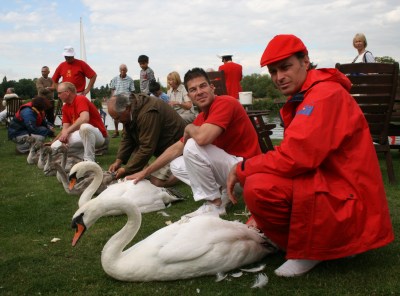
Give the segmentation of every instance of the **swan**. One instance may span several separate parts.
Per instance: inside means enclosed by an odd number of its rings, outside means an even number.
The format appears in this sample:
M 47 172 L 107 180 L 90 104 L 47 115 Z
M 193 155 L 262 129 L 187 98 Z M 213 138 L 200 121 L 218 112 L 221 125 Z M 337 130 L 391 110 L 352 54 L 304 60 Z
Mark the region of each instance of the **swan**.
M 46 159 L 45 150 L 44 152 L 44 147 L 47 147 L 41 142 L 36 142 L 36 144 L 35 145 L 39 155 L 37 165 L 39 169 L 43 170 L 45 163 Z
M 56 170 L 55 166 L 53 166 L 57 163 L 59 163 L 62 168 L 65 168 L 67 160 L 67 156 L 68 148 L 64 144 L 54 149 L 53 149 L 49 146 L 43 147 L 45 156 L 46 155 L 47 159 L 43 169 L 46 176 L 52 176 L 56 175 L 59 182 L 63 182 L 61 180 L 60 171 Z
M 27 158 L 27 163 L 30 164 L 36 164 L 38 161 L 38 155 L 36 145 L 36 138 L 32 136 L 28 136 L 25 141 L 28 143 L 29 143 L 30 147 L 29 152 Z
M 93 173 L 87 174 L 82 178 L 73 182 L 73 186 L 70 186 L 69 176 L 65 170 L 62 166 L 63 165 L 56 162 L 51 163 L 51 169 L 52 169 L 57 171 L 57 179 L 61 182 L 66 193 L 73 195 L 81 195 L 84 191 L 92 182 L 94 178 Z M 109 185 L 118 181 L 115 178 L 115 174 L 110 172 L 103 172 L 102 182 L 98 188 L 95 193 L 97 195 L 106 189 L 108 185 Z
M 133 200 L 143 214 L 144 213 L 160 210 L 166 208 L 165 204 L 168 204 L 175 201 L 181 200 L 181 199 L 173 195 L 166 188 L 157 187 L 147 180 L 143 180 L 135 184 L 131 181 L 125 181 L 123 180 L 109 186 L 96 197 L 99 198 L 113 198 L 116 196 L 120 196 L 127 197 Z M 89 172 L 93 172 L 94 176 L 93 180 L 89 186 L 83 191 L 80 197 L 78 205 L 80 207 L 91 200 L 96 191 L 100 186 L 103 179 L 103 172 L 101 168 L 96 162 L 84 161 L 73 166 L 70 171 L 70 180 L 74 180 L 79 179 Z M 122 212 L 117 213 L 115 212 L 112 214 L 121 214 Z
M 96 198 L 91 200 L 76 211 L 72 220 L 72 227 L 76 229 L 72 243 L 74 247 L 82 235 L 89 228 L 101 217 L 110 211 L 122 211 L 128 216 L 128 220 L 124 227 L 110 238 L 104 247 L 101 254 L 101 261 L 104 271 L 113 278 L 123 281 L 164 281 L 184 279 L 208 275 L 214 275 L 220 272 L 226 272 L 259 261 L 265 256 L 276 251 L 256 230 L 248 228 L 244 223 L 224 220 L 218 217 L 207 215 L 198 216 L 191 218 L 184 218 L 155 232 L 145 239 L 125 250 L 124 249 L 136 235 L 141 225 L 141 214 L 134 201 L 124 196 L 117 195 L 107 199 Z

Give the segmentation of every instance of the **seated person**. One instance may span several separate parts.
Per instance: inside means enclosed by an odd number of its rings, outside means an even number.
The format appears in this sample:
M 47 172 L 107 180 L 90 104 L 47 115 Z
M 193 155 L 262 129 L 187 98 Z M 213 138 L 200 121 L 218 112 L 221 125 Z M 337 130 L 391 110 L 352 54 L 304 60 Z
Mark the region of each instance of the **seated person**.
M 393 241 L 394 237 L 380 168 L 369 130 L 367 122 L 357 103 L 349 93 L 351 83 L 348 78 L 336 69 L 315 69 L 310 61 L 307 49 L 301 40 L 293 35 L 277 35 L 269 42 L 261 58 L 261 66 L 267 66 L 272 80 L 279 91 L 288 98 L 280 113 L 285 129 L 283 141 L 271 151 L 245 160 L 234 166 L 229 173 L 227 184 L 229 197 L 235 203 L 236 199 L 233 193 L 234 184 L 239 181 L 243 188 L 244 201 L 252 216 L 257 227 L 282 250 L 286 251 L 287 261 L 274 272 L 279 276 L 288 277 L 299 276 L 306 273 L 322 261 L 352 256 L 373 249 L 384 246 Z
M 0 122 L 5 121 L 7 116 L 7 101 L 10 99 L 17 98 L 19 98 L 17 94 L 15 93 L 14 88 L 7 88 L 6 93 L 3 98 L 3 99 L 2 103 L 4 107 L 6 107 L 3 111 L 0 112 Z
M 116 178 L 120 178 L 140 171 L 149 163 L 150 159 L 154 156 L 158 157 L 170 146 L 180 139 L 184 131 L 185 123 L 183 119 L 171 108 L 161 100 L 152 96 L 148 96 L 142 93 L 128 95 L 124 93 L 111 97 L 108 103 L 108 112 L 113 119 L 117 119 L 124 124 L 124 132 L 120 144 L 116 161 L 108 168 L 112 172 L 117 172 Z M 150 180 L 155 186 L 166 187 L 173 186 L 177 180 L 172 176 L 168 162 L 164 166 L 150 176 Z M 120 166 L 126 164 L 124 168 Z
M 37 141 L 43 142 L 46 136 L 53 137 L 54 135 L 54 127 L 46 120 L 45 113 L 46 110 L 51 107 L 51 104 L 47 98 L 40 96 L 35 96 L 31 101 L 21 106 L 12 120 L 8 128 L 8 137 L 17 144 L 16 148 L 16 152 L 20 154 L 28 153 L 30 148 L 28 143 L 24 140 L 29 136 L 35 137 Z
M 195 68 L 186 73 L 184 80 L 185 86 L 193 103 L 200 108 L 201 112 L 192 123 L 187 125 L 181 139 L 176 142 L 151 164 L 142 171 L 127 177 L 136 183 L 171 161 L 171 172 L 179 179 L 191 187 L 195 201 L 206 201 L 199 209 L 184 216 L 189 218 L 199 215 L 213 215 L 217 216 L 226 214 L 225 208 L 228 201 L 226 190 L 226 179 L 231 167 L 245 158 L 249 158 L 261 153 L 256 132 L 245 110 L 238 100 L 230 96 L 214 96 L 214 87 L 210 82 L 208 75 L 203 69 Z
M 163 100 L 163 101 L 167 103 L 169 102 L 169 98 L 168 95 L 163 92 L 162 92 L 160 84 L 156 81 L 152 80 L 154 81 L 151 81 L 149 87 L 149 91 L 151 96 L 154 96 L 158 98 Z
M 167 78 L 168 84 L 168 89 L 167 94 L 169 98 L 169 105 L 173 107 L 180 116 L 184 119 L 186 123 L 192 123 L 198 113 L 195 110 L 192 102 L 188 96 L 188 93 L 181 81 L 180 74 L 174 71 L 168 74 Z
M 108 136 L 104 124 L 96 107 L 88 98 L 83 95 L 77 95 L 75 85 L 69 82 L 64 82 L 58 85 L 58 96 L 64 104 L 62 108 L 62 130 L 51 145 L 52 149 L 56 149 L 64 143 L 69 147 L 69 154 L 77 156 L 86 161 L 95 161 L 95 148 L 100 148 L 107 142 L 106 140 Z

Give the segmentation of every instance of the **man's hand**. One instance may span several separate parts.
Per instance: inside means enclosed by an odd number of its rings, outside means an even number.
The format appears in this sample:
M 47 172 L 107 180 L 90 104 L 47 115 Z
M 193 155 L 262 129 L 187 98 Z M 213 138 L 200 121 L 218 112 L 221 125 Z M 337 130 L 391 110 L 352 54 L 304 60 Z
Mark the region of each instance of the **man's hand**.
M 144 179 L 146 176 L 146 175 L 143 170 L 142 171 L 135 173 L 131 175 L 126 176 L 126 180 L 133 180 L 133 183 L 136 184 L 140 181 Z
M 237 203 L 237 199 L 235 195 L 234 194 L 234 187 L 237 182 L 238 184 L 238 179 L 236 173 L 236 169 L 237 165 L 234 165 L 231 169 L 228 175 L 227 180 L 227 193 L 230 200 L 233 204 L 235 204 Z
M 67 143 L 68 142 L 68 138 L 69 134 L 67 130 L 66 129 L 62 129 L 62 130 L 59 137 L 58 138 L 59 141 L 63 143 Z
M 126 173 L 125 168 L 119 168 L 116 172 L 116 174 L 115 178 L 117 179 L 122 178 L 124 177 Z
M 121 161 L 118 159 L 113 163 L 111 164 L 108 170 L 111 172 L 115 172 L 119 169 L 121 165 Z

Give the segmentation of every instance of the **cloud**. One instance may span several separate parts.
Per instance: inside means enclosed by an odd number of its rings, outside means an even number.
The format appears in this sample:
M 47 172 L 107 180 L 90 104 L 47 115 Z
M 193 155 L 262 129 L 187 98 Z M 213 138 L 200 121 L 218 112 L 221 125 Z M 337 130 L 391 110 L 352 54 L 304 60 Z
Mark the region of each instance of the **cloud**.
M 322 1 L 316 0 L 286 0 L 276 1 L 254 0 L 220 0 L 166 1 L 152 0 L 140 1 L 100 0 L 36 1 L 34 6 L 29 0 L 6 1 L 0 11 L 0 37 L 3 41 L 0 50 L 0 75 L 9 79 L 34 78 L 39 76 L 41 65 L 48 65 L 53 72 L 63 59 L 61 55 L 63 47 L 68 44 L 73 45 L 79 55 L 79 16 L 83 19 L 88 62 L 98 74 L 96 86 L 106 85 L 117 74 L 120 63 L 128 64 L 128 74 L 137 80 L 139 76 L 137 58 L 141 53 L 150 56 L 150 66 L 163 85 L 166 85 L 166 77 L 169 72 L 176 70 L 183 76 L 188 69 L 197 66 L 217 69 L 221 62 L 215 55 L 225 52 L 234 53 L 234 61 L 242 63 L 245 75 L 266 72 L 259 65 L 259 59 L 268 41 L 274 36 L 281 33 L 292 33 L 301 37 L 309 49 L 312 60 L 322 67 L 333 67 L 336 62 L 344 63 L 352 61 L 357 52 L 352 46 L 352 39 L 355 33 L 362 32 L 366 34 L 369 44 L 368 48 L 376 56 L 390 56 L 399 61 L 400 34 L 397 29 L 400 18 L 400 7 L 396 1 L 372 0 L 359 1 L 355 0 Z

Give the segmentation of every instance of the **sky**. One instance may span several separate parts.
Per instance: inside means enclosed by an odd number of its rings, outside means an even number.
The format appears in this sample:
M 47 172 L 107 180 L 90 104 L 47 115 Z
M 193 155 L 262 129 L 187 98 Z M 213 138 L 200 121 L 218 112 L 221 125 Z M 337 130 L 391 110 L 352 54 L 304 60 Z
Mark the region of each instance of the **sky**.
M 277 34 L 294 34 L 303 40 L 308 49 L 311 60 L 320 67 L 334 67 L 336 63 L 349 63 L 358 54 L 351 44 L 355 33 L 365 33 L 368 43 L 368 50 L 378 57 L 389 56 L 400 62 L 400 1 L 396 0 L 281 0 L 277 1 L 261 0 L 108 0 L 70 0 L 56 1 L 34 0 L 9 0 L 1 2 L 0 13 L 0 79 L 17 80 L 24 78 L 32 79 L 40 77 L 41 66 L 50 66 L 51 75 L 64 58 L 62 54 L 64 46 L 70 45 L 75 48 L 76 58 L 80 58 L 80 17 L 83 24 L 87 62 L 98 74 L 95 87 L 106 86 L 114 76 L 119 75 L 119 65 L 123 63 L 128 66 L 128 75 L 138 80 L 140 69 L 136 59 L 143 53 L 150 57 L 149 65 L 162 85 L 166 87 L 166 75 L 174 70 L 180 73 L 182 79 L 187 70 L 197 67 L 218 69 L 221 61 L 216 55 L 233 54 L 233 61 L 242 64 L 244 75 L 268 73 L 266 68 L 260 68 L 259 60 L 268 42 Z

